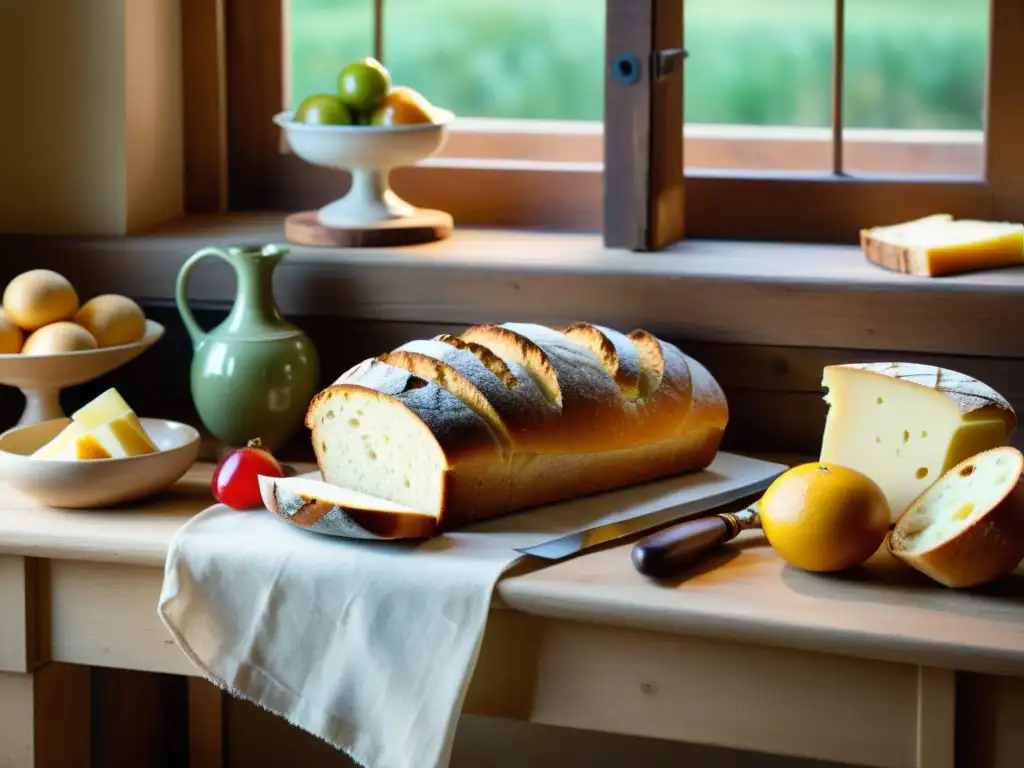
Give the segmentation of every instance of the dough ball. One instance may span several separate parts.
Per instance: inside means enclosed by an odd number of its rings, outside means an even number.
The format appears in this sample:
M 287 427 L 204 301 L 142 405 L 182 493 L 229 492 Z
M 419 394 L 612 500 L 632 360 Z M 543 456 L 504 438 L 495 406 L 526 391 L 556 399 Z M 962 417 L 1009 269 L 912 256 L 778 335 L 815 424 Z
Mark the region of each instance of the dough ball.
M 60 321 L 42 327 L 31 334 L 26 340 L 21 353 L 28 355 L 48 355 L 87 350 L 95 350 L 98 346 L 96 339 L 86 329 L 75 323 L 67 321 Z
M 18 326 L 27 331 L 33 331 L 54 322 L 72 319 L 79 306 L 79 299 L 73 286 L 65 277 L 53 271 L 44 269 L 37 269 L 22 273 L 9 282 L 4 292 L 2 302 L 4 311 Z
M 15 354 L 21 351 L 24 338 L 24 334 L 21 328 L 18 327 L 5 312 L 0 311 L 0 354 Z
M 100 347 L 108 347 L 133 343 L 141 339 L 145 334 L 146 320 L 143 310 L 130 298 L 115 294 L 105 294 L 93 298 L 84 304 L 74 317 L 74 321 L 91 333 Z

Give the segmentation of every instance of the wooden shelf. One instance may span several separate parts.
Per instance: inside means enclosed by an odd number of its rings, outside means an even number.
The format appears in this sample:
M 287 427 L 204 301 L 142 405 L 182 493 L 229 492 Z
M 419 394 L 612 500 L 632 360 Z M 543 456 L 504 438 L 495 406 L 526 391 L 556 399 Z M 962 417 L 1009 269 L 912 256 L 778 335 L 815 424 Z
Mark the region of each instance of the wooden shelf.
M 868 263 L 855 246 L 688 240 L 663 252 L 641 253 L 604 249 L 597 234 L 462 229 L 457 226 L 453 237 L 441 243 L 401 248 L 365 249 L 294 248 L 276 275 L 275 292 L 285 315 L 329 315 L 347 319 L 464 325 L 478 322 L 527 321 L 558 323 L 585 320 L 624 328 L 641 326 L 671 338 L 710 342 L 924 352 L 1024 358 L 1024 335 L 996 331 L 1019 326 L 1024 296 L 1024 269 L 1012 268 L 938 279 L 921 278 L 888 272 Z M 283 213 L 183 218 L 146 234 L 123 238 L 0 238 L 8 257 L 0 268 L 0 279 L 41 264 L 64 272 L 84 294 L 112 291 L 170 302 L 178 269 L 190 253 L 207 244 L 283 241 Z M 191 294 L 196 301 L 227 302 L 233 298 L 234 276 L 226 266 L 204 266 Z

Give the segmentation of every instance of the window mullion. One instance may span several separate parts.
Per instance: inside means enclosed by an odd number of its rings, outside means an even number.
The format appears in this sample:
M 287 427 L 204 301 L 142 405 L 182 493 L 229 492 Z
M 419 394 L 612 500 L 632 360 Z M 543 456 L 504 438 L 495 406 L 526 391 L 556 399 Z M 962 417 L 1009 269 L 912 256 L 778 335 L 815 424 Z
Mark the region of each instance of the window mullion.
M 986 177 L 992 187 L 994 211 L 992 215 L 997 218 L 1017 221 L 1024 220 L 1024 102 L 1020 96 L 1020 85 L 1024 80 L 1024 47 L 1019 43 L 1024 37 L 1024 4 L 1018 0 L 989 0 L 991 12 L 985 133 Z
M 842 175 L 844 171 L 843 154 L 843 103 L 845 32 L 845 0 L 834 0 L 835 4 L 834 13 L 834 31 L 832 79 L 832 102 L 831 106 L 832 120 L 832 172 L 836 175 Z
M 382 63 L 384 62 L 383 47 L 383 20 L 384 0 L 373 0 L 373 53 L 374 57 Z

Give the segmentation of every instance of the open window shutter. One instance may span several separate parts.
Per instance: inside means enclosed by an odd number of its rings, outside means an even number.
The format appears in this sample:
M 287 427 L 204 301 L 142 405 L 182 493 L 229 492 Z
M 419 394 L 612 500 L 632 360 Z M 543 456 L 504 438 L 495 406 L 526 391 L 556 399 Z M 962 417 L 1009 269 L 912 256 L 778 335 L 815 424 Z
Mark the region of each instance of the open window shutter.
M 636 250 L 657 250 L 682 238 L 684 219 L 683 151 L 683 0 L 607 0 L 604 126 L 604 163 L 603 231 L 606 247 Z

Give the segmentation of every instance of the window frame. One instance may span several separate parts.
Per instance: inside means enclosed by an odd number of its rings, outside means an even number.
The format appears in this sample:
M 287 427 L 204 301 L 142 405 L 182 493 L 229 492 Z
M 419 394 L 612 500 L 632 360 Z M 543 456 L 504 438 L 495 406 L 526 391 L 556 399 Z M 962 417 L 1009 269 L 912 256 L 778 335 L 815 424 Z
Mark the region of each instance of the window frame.
M 683 46 L 683 0 L 605 0 L 610 22 L 606 38 L 606 112 L 603 135 L 587 128 L 589 154 L 600 139 L 603 157 L 558 159 L 557 147 L 575 139 L 566 128 L 516 135 L 514 120 L 496 134 L 498 146 L 532 146 L 530 159 L 453 157 L 480 143 L 481 125 L 453 135 L 448 152 L 430 162 L 393 172 L 394 188 L 416 204 L 450 210 L 461 226 L 497 226 L 602 231 L 608 246 L 636 250 L 659 249 L 683 237 L 854 243 L 861 225 L 895 221 L 941 211 L 962 217 L 1024 219 L 1024 143 L 1024 102 L 1015 97 L 1016 85 L 1024 79 L 1024 49 L 1015 44 L 1024 34 L 1024 6 L 1011 0 L 990 0 L 990 48 L 986 95 L 985 176 L 979 180 L 920 178 L 850 178 L 819 172 L 683 171 L 683 129 L 681 67 L 659 83 L 649 78 L 646 66 L 638 86 L 624 87 L 611 76 L 610 64 L 625 51 L 649 63 L 656 51 Z M 187 210 L 194 213 L 312 208 L 344 191 L 338 172 L 311 167 L 282 150 L 280 132 L 269 119 L 283 104 L 285 65 L 285 0 L 182 0 Z M 623 126 L 614 115 L 638 117 Z

